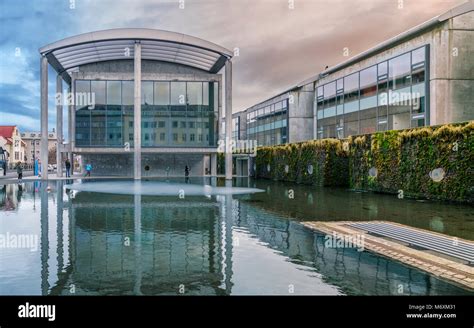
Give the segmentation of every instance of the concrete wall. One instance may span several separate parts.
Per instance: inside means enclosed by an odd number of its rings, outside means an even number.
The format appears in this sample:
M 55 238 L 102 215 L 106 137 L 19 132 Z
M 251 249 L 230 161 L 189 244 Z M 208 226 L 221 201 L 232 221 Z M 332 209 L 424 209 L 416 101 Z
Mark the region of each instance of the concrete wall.
M 176 74 L 197 74 L 214 75 L 199 69 L 182 65 L 165 62 L 145 60 L 142 60 L 142 73 Z M 134 68 L 133 57 L 131 57 L 127 60 L 117 60 L 101 62 L 84 65 L 79 68 L 79 72 L 84 72 L 92 73 L 96 72 L 107 73 L 133 73 Z
M 289 117 L 288 134 L 288 142 L 291 143 L 314 139 L 313 130 L 313 122 L 314 124 L 313 115 L 314 91 L 313 83 L 310 83 L 294 91 L 291 91 L 289 97 L 289 109 L 288 113 Z
M 190 169 L 190 176 L 202 176 L 204 171 L 204 155 L 194 154 L 142 154 L 142 177 L 163 176 L 167 176 L 167 169 L 169 166 L 169 176 L 184 176 L 184 171 L 186 164 Z M 92 164 L 92 176 L 133 176 L 133 153 L 128 154 L 82 154 L 82 168 L 87 164 Z M 149 170 L 144 170 L 148 166 Z M 208 167 L 210 171 L 210 162 Z
M 434 47 L 437 63 L 435 75 L 430 81 L 431 97 L 433 124 L 440 124 L 454 122 L 459 122 L 474 119 L 474 11 L 469 13 L 455 17 L 444 24 L 441 30 L 434 35 L 435 38 Z M 447 96 L 442 97 L 440 93 Z

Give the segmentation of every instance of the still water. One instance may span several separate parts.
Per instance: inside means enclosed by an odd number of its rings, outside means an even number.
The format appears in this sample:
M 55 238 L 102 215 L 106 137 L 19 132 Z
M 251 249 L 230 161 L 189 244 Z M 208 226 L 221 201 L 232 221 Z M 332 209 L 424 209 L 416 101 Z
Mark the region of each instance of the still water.
M 354 192 L 342 189 L 318 189 L 262 180 L 256 181 L 246 179 L 234 181 L 235 186 L 264 189 L 262 193 L 240 195 L 164 196 L 132 194 L 109 194 L 87 191 L 67 192 L 62 181 L 0 185 L 0 238 L 4 239 L 0 252 L 0 295 L 163 295 L 294 294 L 329 295 L 441 295 L 468 294 L 469 291 L 440 280 L 430 275 L 368 252 L 361 252 L 351 248 L 325 248 L 324 235 L 305 229 L 299 222 L 315 220 L 388 220 L 468 239 L 474 237 L 474 219 L 472 207 L 441 203 L 400 200 L 393 196 Z M 191 180 L 190 184 L 204 184 L 202 180 Z M 12 243 L 15 238 L 24 241 L 22 245 Z

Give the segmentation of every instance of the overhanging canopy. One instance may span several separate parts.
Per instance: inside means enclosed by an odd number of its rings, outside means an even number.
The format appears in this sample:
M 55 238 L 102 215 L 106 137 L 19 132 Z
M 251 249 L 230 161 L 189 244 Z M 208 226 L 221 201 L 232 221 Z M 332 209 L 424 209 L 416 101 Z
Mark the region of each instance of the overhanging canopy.
M 189 35 L 161 30 L 136 28 L 124 28 L 98 31 L 82 34 L 64 39 L 45 46 L 39 49 L 40 54 L 46 56 L 50 65 L 70 84 L 70 77 L 68 71 L 73 71 L 79 66 L 92 63 L 114 60 L 134 59 L 134 42 L 140 42 L 142 50 L 141 56 L 143 60 L 155 60 L 180 64 L 200 69 L 212 73 L 216 73 L 225 65 L 225 61 L 232 57 L 232 52 L 215 44 Z

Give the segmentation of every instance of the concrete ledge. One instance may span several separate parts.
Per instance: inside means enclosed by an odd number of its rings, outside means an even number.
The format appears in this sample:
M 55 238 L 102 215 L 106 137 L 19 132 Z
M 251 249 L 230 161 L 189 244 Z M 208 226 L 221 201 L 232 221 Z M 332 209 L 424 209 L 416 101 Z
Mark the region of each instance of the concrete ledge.
M 474 268 L 462 263 L 458 261 L 432 251 L 428 252 L 419 250 L 406 246 L 400 242 L 384 237 L 376 237 L 358 229 L 348 226 L 347 224 L 356 222 L 339 221 L 341 222 L 301 222 L 305 227 L 329 235 L 337 234 L 337 236 L 343 238 L 351 236 L 364 236 L 364 250 L 366 250 L 416 268 L 434 275 L 439 278 L 474 291 Z M 417 228 L 408 227 L 408 228 L 421 231 L 435 235 L 445 235 Z M 462 239 L 457 239 L 470 243 L 474 242 Z M 407 226 L 400 224 L 396 224 L 406 228 Z
M 49 172 L 48 181 L 69 180 L 76 180 L 80 179 L 82 180 L 121 179 L 133 179 L 133 176 L 130 175 L 126 176 L 96 176 L 86 177 L 82 174 L 77 175 L 77 174 L 69 178 L 64 177 L 57 177 L 55 172 L 53 173 Z M 185 179 L 184 175 L 171 175 L 167 176 L 161 175 L 154 175 L 150 176 L 143 176 L 141 180 L 152 179 L 167 179 L 165 178 L 174 179 Z M 18 183 L 18 179 L 15 177 L 7 177 L 5 178 L 0 178 L 0 185 L 15 183 Z M 204 175 L 190 175 L 189 178 L 202 178 L 206 179 L 215 178 L 219 178 L 224 179 L 225 175 L 220 174 L 216 176 Z M 41 177 L 35 176 L 29 176 L 23 178 L 22 182 L 42 181 Z M 250 178 L 247 176 L 243 176 L 233 175 L 233 178 Z

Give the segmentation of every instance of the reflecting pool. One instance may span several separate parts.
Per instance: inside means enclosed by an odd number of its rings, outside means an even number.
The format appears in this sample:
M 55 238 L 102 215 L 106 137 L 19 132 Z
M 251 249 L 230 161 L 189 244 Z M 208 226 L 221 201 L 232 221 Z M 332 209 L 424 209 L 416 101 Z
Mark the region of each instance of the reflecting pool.
M 420 271 L 368 252 L 360 252 L 353 248 L 325 248 L 324 235 L 307 230 L 298 222 L 312 220 L 389 220 L 470 239 L 474 234 L 472 207 L 439 203 L 399 200 L 394 196 L 366 193 L 360 194 L 341 189 L 317 189 L 313 187 L 289 185 L 270 181 L 234 180 L 234 186 L 264 189 L 264 193 L 244 194 L 165 196 L 134 194 L 129 195 L 65 190 L 66 182 L 58 181 L 0 185 L 0 274 L 0 295 L 40 294 L 45 295 L 226 295 L 230 294 L 331 295 L 442 295 L 468 294 L 468 291 Z M 206 184 L 202 179 L 191 179 L 190 184 Z M 217 181 L 216 186 L 223 186 L 224 181 Z

